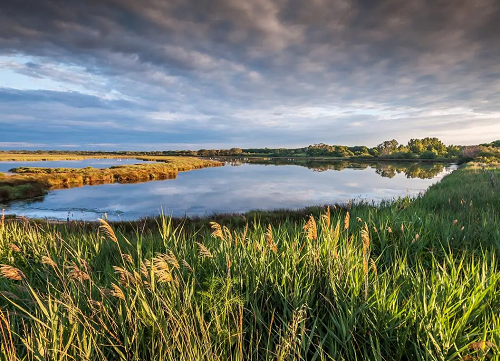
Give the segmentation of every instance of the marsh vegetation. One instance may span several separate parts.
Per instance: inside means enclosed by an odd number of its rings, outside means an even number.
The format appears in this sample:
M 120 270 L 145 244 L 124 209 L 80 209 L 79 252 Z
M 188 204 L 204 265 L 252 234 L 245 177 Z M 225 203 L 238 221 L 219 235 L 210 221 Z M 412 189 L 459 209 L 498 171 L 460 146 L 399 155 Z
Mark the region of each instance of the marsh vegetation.
M 81 169 L 73 168 L 53 168 L 23 167 L 11 169 L 13 175 L 5 177 L 0 180 L 0 201 L 8 201 L 19 199 L 31 198 L 45 194 L 47 190 L 52 189 L 76 187 L 86 185 L 110 183 L 130 183 L 154 180 L 175 178 L 179 172 L 222 165 L 220 162 L 189 157 L 161 157 L 160 162 L 118 166 L 113 166 L 109 168 L 99 169 L 90 167 Z
M 500 203 L 499 171 L 470 167 L 451 173 L 422 196 L 413 199 L 407 197 L 375 207 L 363 204 L 310 209 L 305 212 L 257 213 L 211 220 L 185 221 L 161 217 L 154 222 L 87 225 L 2 220 L 0 227 L 1 351 L 8 360 L 34 359 L 83 360 L 347 360 L 362 359 L 385 360 L 474 360 L 498 359 L 500 339 L 500 272 L 498 259 L 500 232 L 498 227 Z
M 450 174 L 423 194 L 384 201 L 374 205 L 361 201 L 299 210 L 259 211 L 206 218 L 172 218 L 165 216 L 133 222 L 109 222 L 103 218 L 99 223 L 49 222 L 0 217 L 0 355 L 6 360 L 352 360 L 500 360 L 500 261 L 500 170 L 493 165 L 468 165 Z M 0 194 L 8 198 L 32 197 L 53 188 L 117 182 L 137 182 L 174 177 L 180 171 L 221 165 L 218 161 L 145 154 L 143 159 L 163 162 L 98 169 L 16 168 L 11 176 L 0 175 Z M 280 159 L 277 163 L 301 165 L 318 172 L 355 167 L 373 167 L 381 177 L 432 178 L 443 170 L 444 164 L 421 165 L 396 163 L 344 162 L 329 164 L 310 159 L 292 160 Z M 463 157 L 491 163 L 498 157 L 497 144 L 460 149 Z

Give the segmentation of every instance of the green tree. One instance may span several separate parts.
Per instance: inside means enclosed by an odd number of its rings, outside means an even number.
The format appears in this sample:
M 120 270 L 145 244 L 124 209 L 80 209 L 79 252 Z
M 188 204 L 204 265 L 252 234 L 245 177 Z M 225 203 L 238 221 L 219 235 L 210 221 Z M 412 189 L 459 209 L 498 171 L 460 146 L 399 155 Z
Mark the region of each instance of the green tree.
M 378 151 L 379 155 L 389 155 L 393 153 L 397 148 L 398 147 L 398 143 L 394 138 L 393 140 L 387 141 L 385 141 L 377 146 Z

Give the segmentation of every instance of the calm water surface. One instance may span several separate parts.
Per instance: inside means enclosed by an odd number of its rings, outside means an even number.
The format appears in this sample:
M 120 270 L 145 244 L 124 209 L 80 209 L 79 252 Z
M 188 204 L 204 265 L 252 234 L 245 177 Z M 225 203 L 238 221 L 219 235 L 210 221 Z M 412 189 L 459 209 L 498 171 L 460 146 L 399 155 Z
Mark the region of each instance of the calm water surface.
M 156 216 L 162 211 L 166 214 L 176 216 L 210 215 L 214 213 L 241 212 L 256 209 L 297 208 L 314 205 L 346 203 L 348 199 L 360 199 L 377 202 L 410 194 L 415 195 L 425 190 L 456 167 L 439 165 L 423 171 L 418 168 L 408 169 L 404 166 L 397 168 L 386 165 L 380 167 L 366 166 L 336 170 L 327 168 L 343 168 L 336 165 L 309 168 L 296 165 L 249 164 L 243 163 L 236 166 L 228 164 L 224 167 L 204 169 L 180 173 L 177 179 L 133 184 L 109 184 L 51 191 L 44 198 L 37 201 L 20 201 L 4 206 L 7 214 L 16 214 L 20 216 L 56 219 L 95 220 L 106 213 L 111 220 L 133 220 L 148 216 Z M 430 177 L 430 179 L 410 178 L 415 176 Z

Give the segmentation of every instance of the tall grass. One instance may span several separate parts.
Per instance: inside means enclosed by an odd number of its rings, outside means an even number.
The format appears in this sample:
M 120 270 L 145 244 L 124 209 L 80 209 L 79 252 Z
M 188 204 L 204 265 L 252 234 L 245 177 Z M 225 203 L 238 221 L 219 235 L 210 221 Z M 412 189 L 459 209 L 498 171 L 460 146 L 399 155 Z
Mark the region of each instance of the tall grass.
M 468 168 L 451 174 L 422 197 L 401 199 L 375 207 L 364 204 L 351 204 L 348 209 L 333 206 L 300 220 L 291 217 L 273 221 L 270 214 L 248 214 L 245 221 L 178 223 L 167 217 L 159 217 L 154 227 L 111 225 L 104 221 L 94 228 L 78 224 L 58 225 L 33 222 L 3 222 L 0 226 L 0 307 L 0 351 L 9 360 L 310 360 L 499 360 L 500 330 L 500 272 L 498 258 L 500 247 L 499 215 L 500 189 L 493 188 L 486 173 Z
M 130 183 L 169 179 L 175 178 L 179 172 L 208 167 L 221 166 L 220 162 L 189 157 L 161 157 L 161 163 L 149 163 L 120 166 L 113 166 L 109 168 L 98 169 L 90 167 L 80 169 L 68 168 L 54 168 L 22 167 L 11 169 L 14 175 L 0 179 L 0 201 L 7 201 L 43 195 L 49 189 L 65 188 L 107 183 Z

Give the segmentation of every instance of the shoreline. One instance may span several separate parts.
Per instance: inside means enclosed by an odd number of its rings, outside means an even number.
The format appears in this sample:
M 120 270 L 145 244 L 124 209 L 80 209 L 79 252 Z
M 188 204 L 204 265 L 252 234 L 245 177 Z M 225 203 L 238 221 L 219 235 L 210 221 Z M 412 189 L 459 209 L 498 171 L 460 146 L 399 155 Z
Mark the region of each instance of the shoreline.
M 374 207 L 369 204 L 357 204 L 235 215 L 186 220 L 166 217 L 131 223 L 52 223 L 32 221 L 0 221 L 1 288 L 0 304 L 6 330 L 12 334 L 12 350 L 21 356 L 32 351 L 22 341 L 30 336 L 39 345 L 50 343 L 46 356 L 51 357 L 65 353 L 77 358 L 154 358 L 150 344 L 165 345 L 161 359 L 175 359 L 181 351 L 190 360 L 193 343 L 200 350 L 214 350 L 212 359 L 232 359 L 234 350 L 241 349 L 256 360 L 258 352 L 279 353 L 283 338 L 294 324 L 309 335 L 298 347 L 309 350 L 309 339 L 317 340 L 312 349 L 321 360 L 322 350 L 337 359 L 392 358 L 396 351 L 406 359 L 434 359 L 436 354 L 452 360 L 476 354 L 471 345 L 481 345 L 480 351 L 495 358 L 500 339 L 497 311 L 500 307 L 500 273 L 498 231 L 500 215 L 500 169 L 468 165 L 448 175 L 418 198 L 406 197 Z M 82 353 L 82 347 L 89 347 L 92 356 Z M 51 342 L 54 328 L 59 338 Z M 461 324 L 461 332 L 454 332 L 456 324 Z M 384 345 L 374 351 L 373 343 Z M 310 353 L 305 351 L 303 359 L 309 359 Z M 444 351 L 439 345 L 450 345 Z M 263 347 L 259 341 L 268 340 Z
M 318 213 L 328 205 L 332 208 L 346 208 L 348 204 L 344 201 L 327 204 L 307 204 L 294 208 L 271 208 L 242 210 L 242 212 L 224 212 L 212 213 L 208 212 L 202 214 L 167 216 L 173 219 L 177 223 L 185 222 L 194 223 L 205 223 L 210 219 L 227 219 L 232 218 L 236 219 L 240 217 L 245 218 L 254 217 L 258 214 L 264 214 L 267 216 L 274 214 L 287 214 L 294 218 L 296 214 L 301 214 L 304 216 L 313 213 Z M 18 220 L 23 220 L 24 218 L 41 222 L 52 223 L 81 223 L 88 224 L 97 223 L 97 212 L 96 218 L 91 220 L 88 216 L 84 219 L 72 218 L 67 219 L 66 214 L 47 218 L 39 217 L 32 217 L 16 216 L 15 214 L 5 215 L 11 219 L 14 217 Z M 152 214 L 130 219 L 120 220 L 115 216 L 111 215 L 109 223 L 150 223 L 160 218 L 160 214 Z M 398 198 L 392 198 L 380 199 L 375 202 L 367 199 L 361 199 L 353 196 L 352 200 L 360 204 L 372 206 L 377 206 L 380 204 L 385 204 L 397 201 Z M 414 193 L 409 197 L 414 198 L 421 196 L 427 190 L 423 189 Z M 444 177 L 455 170 L 445 173 L 435 181 L 440 182 Z M 407 193 L 398 197 L 401 198 L 408 198 Z M 97 185 L 102 183 L 91 184 Z
M 133 155 L 127 154 L 119 155 L 107 154 L 97 155 L 91 154 L 87 155 L 71 154 L 66 155 L 62 154 L 52 154 L 48 153 L 38 154 L 31 154 L 10 152 L 0 153 L 0 162 L 33 161 L 54 161 L 94 159 L 132 159 L 158 161 L 162 161 L 162 159 L 188 157 L 194 157 L 202 159 L 277 159 L 323 161 L 375 161 L 388 162 L 392 161 L 411 162 L 448 162 L 453 163 L 458 161 L 457 157 L 446 158 L 438 157 L 431 159 L 417 157 L 413 158 L 382 157 L 378 156 L 359 156 L 341 157 L 319 156 L 286 156 L 260 155 L 243 154 L 237 155 L 204 156 L 198 155 L 194 156 L 172 155 Z
M 225 159 L 232 160 L 242 159 L 249 160 L 253 159 L 258 160 L 271 160 L 275 159 L 280 160 L 286 160 L 297 161 L 301 160 L 308 161 L 325 161 L 340 162 L 344 161 L 357 162 L 406 162 L 431 163 L 449 163 L 458 164 L 458 158 L 437 158 L 433 159 L 411 158 L 390 158 L 368 157 L 299 157 L 277 156 L 252 156 L 242 155 L 240 156 L 201 156 L 198 158 L 207 159 L 221 160 Z
M 20 167 L 12 170 L 13 174 L 6 176 L 2 173 L 0 179 L 0 202 L 7 202 L 17 200 L 28 199 L 44 195 L 51 189 L 57 189 L 79 187 L 86 185 L 116 183 L 137 183 L 155 180 L 171 179 L 176 177 L 178 173 L 202 168 L 223 166 L 224 163 L 192 157 L 163 157 L 155 163 L 147 163 L 130 165 L 114 166 L 107 168 L 54 168 Z
M 452 174 L 468 167 L 469 166 L 462 166 L 444 176 L 440 181 L 432 185 L 426 190 L 417 195 L 382 200 L 379 204 L 363 201 L 348 203 L 319 204 L 296 208 L 253 209 L 242 213 L 216 213 L 204 215 L 184 216 L 180 217 L 176 216 L 148 216 L 132 220 L 110 220 L 109 223 L 115 225 L 127 225 L 131 226 L 138 225 L 147 225 L 154 226 L 163 218 L 167 218 L 174 224 L 195 224 L 206 225 L 213 221 L 241 225 L 249 221 L 253 222 L 264 219 L 274 224 L 287 220 L 301 220 L 306 219 L 311 215 L 318 216 L 328 207 L 332 210 L 344 212 L 349 209 L 370 208 L 376 209 L 390 207 L 402 201 L 406 201 L 413 202 L 418 199 L 426 196 L 429 190 Z M 28 218 L 23 216 L 9 215 L 5 215 L 5 220 L 13 222 L 23 222 L 27 221 L 45 224 L 58 224 L 92 226 L 99 226 L 99 220 L 70 220 L 43 218 Z

